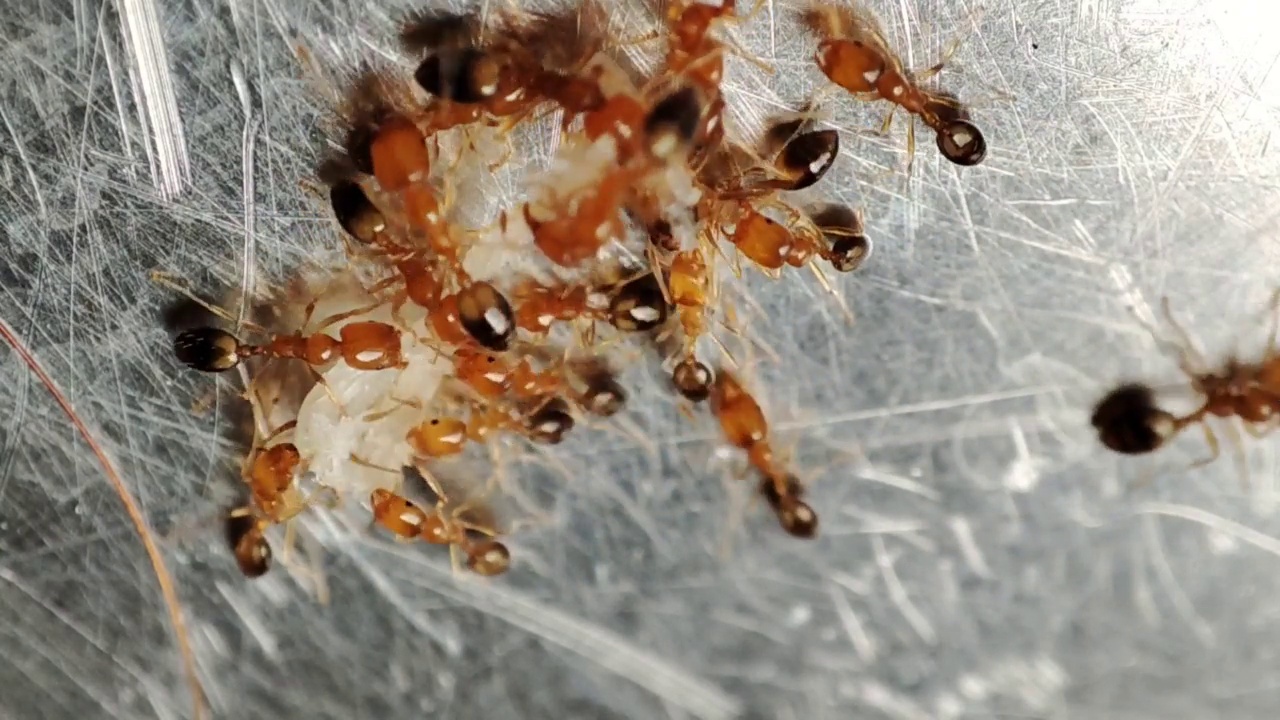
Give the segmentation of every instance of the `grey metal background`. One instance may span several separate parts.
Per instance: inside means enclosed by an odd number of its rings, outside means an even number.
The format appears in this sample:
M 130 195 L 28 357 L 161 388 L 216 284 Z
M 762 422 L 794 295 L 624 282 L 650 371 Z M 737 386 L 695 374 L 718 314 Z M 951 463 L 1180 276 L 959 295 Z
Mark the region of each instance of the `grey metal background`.
M 975 101 L 991 146 L 985 165 L 961 170 L 944 163 L 925 137 L 910 181 L 902 175 L 904 126 L 874 138 L 885 109 L 829 96 L 827 119 L 845 131 L 843 157 L 820 191 L 865 205 L 877 252 L 863 272 L 837 279 L 858 320 L 852 327 L 806 273 L 772 283 L 750 275 L 752 329 L 779 355 L 752 376 L 823 517 L 821 538 L 808 544 L 783 536 L 733 477 L 733 464 L 701 459 L 717 445 L 709 419 L 683 420 L 652 364 L 628 373 L 646 443 L 615 429 L 586 429 L 553 454 L 518 457 L 503 472 L 526 479 L 547 517 L 514 535 L 515 568 L 498 582 L 452 575 L 443 556 L 329 518 L 312 520 L 331 596 L 326 606 L 287 571 L 246 583 L 225 554 L 216 518 L 235 480 L 236 431 L 220 412 L 192 414 L 213 381 L 176 367 L 161 317 L 173 294 L 147 281 L 153 267 L 180 274 L 211 298 L 239 286 L 247 263 L 261 285 L 337 247 L 331 221 L 301 187 L 322 139 L 315 125 L 326 106 L 290 51 L 301 42 L 331 71 L 391 49 L 390 21 L 401 9 L 378 3 L 16 0 L 0 18 L 0 315 L 45 366 L 110 453 L 162 538 L 214 717 L 701 718 L 1266 718 L 1280 713 L 1280 535 L 1272 447 L 1249 442 L 1252 485 L 1245 491 L 1228 455 L 1209 468 L 1186 469 L 1205 449 L 1195 432 L 1152 460 L 1120 460 L 1097 447 L 1087 423 L 1091 401 L 1125 375 L 1176 384 L 1178 372 L 1140 324 L 1165 293 L 1214 355 L 1257 344 L 1275 274 L 1280 53 L 1271 6 L 1242 0 L 988 0 L 942 83 Z M 172 632 L 144 552 L 94 457 L 16 354 L 1 348 L 0 397 L 0 715 L 13 718 L 190 717 L 191 706 Z M 769 78 L 735 61 L 728 91 L 744 127 L 823 86 L 782 0 L 737 34 L 778 72 Z M 871 2 L 910 64 L 925 67 L 980 8 L 970 2 Z M 617 22 L 637 34 L 649 25 L 636 7 L 618 5 Z M 235 402 L 224 380 L 220 409 Z

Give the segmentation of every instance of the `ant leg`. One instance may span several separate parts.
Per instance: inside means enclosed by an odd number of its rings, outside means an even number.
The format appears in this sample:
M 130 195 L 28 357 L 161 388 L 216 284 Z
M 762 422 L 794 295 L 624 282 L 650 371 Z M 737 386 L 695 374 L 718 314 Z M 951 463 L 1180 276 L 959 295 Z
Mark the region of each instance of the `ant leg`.
M 1166 321 L 1175 334 L 1179 366 L 1184 373 L 1191 377 L 1203 374 L 1203 368 L 1207 367 L 1207 362 L 1194 343 L 1189 333 L 1173 315 L 1169 298 L 1165 295 L 1161 300 L 1161 311 Z M 1168 345 L 1157 336 L 1157 344 Z
M 370 305 L 357 308 L 332 315 L 322 319 L 315 327 L 313 332 L 318 332 L 334 324 L 353 317 L 364 314 L 376 309 L 386 302 L 381 300 Z M 308 322 L 310 313 L 314 310 L 314 303 L 308 306 Z
M 1233 460 L 1240 474 L 1241 491 L 1247 493 L 1251 485 L 1250 473 L 1247 453 L 1243 439 L 1239 429 L 1234 423 L 1227 423 L 1226 429 L 1233 451 Z
M 910 72 L 914 80 L 924 80 L 935 76 L 945 68 L 950 63 L 958 49 L 968 37 L 977 30 L 978 21 L 984 9 L 980 7 L 971 12 L 967 23 L 967 27 L 957 32 L 948 42 L 938 62 L 926 69 Z

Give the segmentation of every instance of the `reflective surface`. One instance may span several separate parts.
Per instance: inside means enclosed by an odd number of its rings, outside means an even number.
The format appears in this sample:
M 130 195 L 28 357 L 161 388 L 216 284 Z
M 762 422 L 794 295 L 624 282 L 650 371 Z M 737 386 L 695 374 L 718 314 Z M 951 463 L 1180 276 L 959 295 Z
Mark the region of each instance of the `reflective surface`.
M 217 517 L 235 488 L 238 457 L 234 378 L 223 379 L 216 409 L 210 379 L 180 369 L 170 355 L 163 314 L 175 295 L 147 279 L 153 268 L 185 278 L 204 296 L 234 300 L 247 268 L 259 287 L 277 281 L 305 261 L 340 257 L 331 221 L 303 187 L 323 137 L 316 126 L 328 102 L 293 54 L 296 43 L 328 74 L 392 49 L 392 7 L 314 3 L 74 3 L 26 0 L 1 22 L 0 315 L 51 376 L 113 459 L 161 540 L 214 717 L 622 717 L 633 718 L 1275 717 L 1280 701 L 1274 673 L 1280 628 L 1274 441 L 1247 443 L 1251 485 L 1243 489 L 1225 433 L 1219 462 L 1188 470 L 1208 450 L 1195 431 L 1152 459 L 1118 459 L 1097 445 L 1087 424 L 1091 402 L 1122 377 L 1176 385 L 1179 371 L 1136 318 L 1155 322 L 1163 294 L 1212 355 L 1255 351 L 1266 336 L 1265 303 L 1275 283 L 1279 83 L 1270 9 L 1246 2 L 1093 2 L 871 3 L 909 66 L 930 66 L 957 33 L 963 40 L 941 83 L 972 102 L 991 147 L 981 167 L 954 168 L 923 135 L 910 179 L 903 174 L 905 122 L 876 137 L 885 108 L 828 94 L 822 112 L 842 133 L 842 159 L 813 192 L 863 205 L 876 252 L 861 272 L 833 280 L 858 319 L 850 327 L 835 300 L 803 272 L 775 283 L 748 272 L 739 314 L 772 351 L 758 353 L 750 374 L 824 521 L 817 541 L 784 537 L 717 450 L 712 421 L 681 417 L 656 365 L 638 362 L 626 376 L 635 400 L 625 424 L 581 431 L 553 453 L 506 451 L 502 468 L 545 512 L 512 534 L 513 572 L 493 582 L 453 574 L 442 554 L 393 543 L 349 513 L 318 515 L 306 524 L 327 579 L 328 605 L 300 572 L 244 581 L 223 547 Z M 6 717 L 191 717 L 175 636 L 144 551 L 100 464 L 17 353 L 0 349 L 0 708 Z M 776 73 L 734 60 L 728 81 L 736 125 L 748 128 L 825 85 L 781 0 L 736 32 Z M 640 35 L 649 24 L 638 7 L 618 5 L 620 34 Z M 515 187 L 495 179 L 487 194 L 496 203 Z

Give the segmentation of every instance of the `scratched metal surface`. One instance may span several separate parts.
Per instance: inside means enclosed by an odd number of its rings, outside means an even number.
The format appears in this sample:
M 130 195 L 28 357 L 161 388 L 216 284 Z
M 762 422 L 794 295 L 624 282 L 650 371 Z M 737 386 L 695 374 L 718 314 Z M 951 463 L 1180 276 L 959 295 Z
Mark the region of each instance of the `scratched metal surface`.
M 213 383 L 175 367 L 161 317 L 173 295 L 147 281 L 153 267 L 187 277 L 206 295 L 282 277 L 312 254 L 335 251 L 331 225 L 300 188 L 321 139 L 314 125 L 324 107 L 289 49 L 300 41 L 329 69 L 390 49 L 390 8 L 374 3 L 18 0 L 0 20 L 0 317 L 37 356 L 114 459 L 156 530 L 175 580 L 214 717 L 765 718 L 1264 718 L 1280 710 L 1274 670 L 1280 645 L 1280 526 L 1271 447 L 1249 443 L 1252 485 L 1245 491 L 1230 460 L 1188 471 L 1205 446 L 1193 432 L 1152 461 L 1117 461 L 1091 439 L 1088 405 L 1121 376 L 1176 383 L 1178 370 L 1139 323 L 1166 293 L 1211 352 L 1258 340 L 1275 257 L 1280 81 L 1270 8 L 1237 0 L 990 0 L 960 47 L 944 85 L 980 101 L 975 113 L 992 143 L 986 164 L 967 170 L 947 166 L 924 141 L 909 182 L 902 176 L 904 126 L 874 138 L 885 109 L 828 97 L 828 120 L 846 131 L 843 157 L 821 190 L 865 205 L 877 250 L 866 270 L 836 283 L 859 318 L 851 328 L 808 275 L 750 285 L 761 308 L 753 323 L 782 361 L 762 364 L 756 382 L 824 521 L 820 540 L 806 545 L 781 536 L 723 464 L 703 459 L 715 446 L 710 422 L 681 420 L 652 366 L 629 374 L 651 445 L 617 432 L 584 432 L 555 454 L 570 480 L 543 484 L 552 520 L 515 535 L 516 568 L 497 583 L 452 575 L 442 558 L 330 520 L 313 521 L 332 597 L 326 606 L 284 571 L 252 584 L 237 576 L 213 521 L 234 480 L 236 449 L 231 423 L 190 409 Z M 177 646 L 146 556 L 100 466 L 31 372 L 7 346 L 0 356 L 0 714 L 10 718 L 191 717 Z M 748 124 L 823 85 L 781 0 L 737 34 L 779 72 L 768 77 L 737 61 L 728 80 L 738 122 Z M 929 65 L 978 8 L 967 3 L 875 1 L 892 40 L 914 66 Z M 618 23 L 639 33 L 644 16 L 620 4 Z M 536 475 L 534 460 L 507 469 Z

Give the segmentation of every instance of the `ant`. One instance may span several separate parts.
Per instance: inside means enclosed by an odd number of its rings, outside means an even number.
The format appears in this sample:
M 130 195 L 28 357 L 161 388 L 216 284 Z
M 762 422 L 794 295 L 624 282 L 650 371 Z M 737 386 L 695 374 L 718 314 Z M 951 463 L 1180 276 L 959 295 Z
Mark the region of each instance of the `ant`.
M 371 321 L 359 321 L 344 325 L 339 331 L 339 339 L 323 333 L 273 335 L 266 344 L 257 345 L 244 342 L 225 330 L 207 326 L 187 330 L 174 337 L 173 348 L 178 360 L 195 370 L 212 373 L 224 372 L 237 366 L 245 359 L 257 356 L 302 360 L 313 367 L 325 366 L 340 357 L 351 367 L 358 370 L 378 370 L 407 367 L 407 363 L 402 356 L 400 331 L 387 323 Z
M 801 14 L 802 21 L 819 37 L 820 42 L 815 57 L 816 63 L 829 80 L 858 97 L 869 99 L 885 99 L 915 116 L 936 132 L 937 146 L 946 159 L 960 166 L 973 166 L 982 162 L 986 154 L 986 141 L 978 127 L 970 121 L 967 108 L 952 96 L 920 87 L 919 81 L 938 73 L 945 64 L 945 60 L 924 71 L 913 73 L 905 69 L 901 61 L 889 48 L 883 32 L 874 18 L 857 9 L 816 4 Z M 908 157 L 914 157 L 914 123 L 908 126 Z M 891 118 L 891 113 L 885 122 L 886 129 Z
M 747 452 L 749 462 L 762 476 L 760 490 L 786 532 L 799 538 L 812 538 L 817 532 L 818 516 L 802 498 L 804 491 L 797 478 L 786 472 L 776 464 L 768 435 L 768 424 L 758 403 L 732 373 L 722 369 L 717 372 L 711 388 L 710 396 L 712 413 L 719 421 L 723 434 L 729 443 Z
M 656 277 L 652 272 L 647 272 L 601 291 L 594 291 L 585 286 L 561 283 L 546 285 L 530 280 L 518 283 L 513 293 L 516 302 L 515 323 L 519 328 L 538 335 L 546 335 L 554 323 L 581 319 L 607 321 L 624 332 L 640 332 L 655 329 L 666 322 L 670 311 L 668 302 Z
M 380 487 L 372 491 L 370 501 L 374 520 L 399 538 L 405 540 L 422 539 L 430 544 L 447 545 L 460 549 L 466 555 L 468 568 L 482 576 L 492 576 L 504 573 L 510 566 L 510 553 L 504 544 L 492 537 L 492 531 L 458 518 L 456 512 L 446 518 L 447 498 L 437 490 L 438 502 L 434 512 L 427 512 L 407 498 Z M 468 536 L 469 530 L 489 535 L 491 539 L 475 543 Z
M 1270 341 L 1261 361 L 1251 364 L 1231 358 L 1219 370 L 1209 371 L 1203 357 L 1193 348 L 1189 336 L 1172 315 L 1168 298 L 1162 299 L 1162 312 L 1182 341 L 1178 361 L 1180 369 L 1189 378 L 1193 391 L 1202 399 L 1199 407 L 1185 415 L 1177 416 L 1156 405 L 1154 391 L 1145 384 L 1125 383 L 1110 392 L 1095 405 L 1091 420 L 1103 444 L 1115 452 L 1126 454 L 1145 454 L 1157 450 L 1189 426 L 1200 423 L 1210 449 L 1210 456 L 1194 465 L 1199 466 L 1214 461 L 1220 453 L 1218 439 L 1205 421 L 1210 416 L 1222 418 L 1238 417 L 1252 436 L 1260 437 L 1273 430 L 1280 412 L 1280 288 L 1273 293 L 1270 304 L 1272 316 Z

